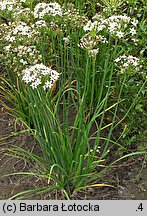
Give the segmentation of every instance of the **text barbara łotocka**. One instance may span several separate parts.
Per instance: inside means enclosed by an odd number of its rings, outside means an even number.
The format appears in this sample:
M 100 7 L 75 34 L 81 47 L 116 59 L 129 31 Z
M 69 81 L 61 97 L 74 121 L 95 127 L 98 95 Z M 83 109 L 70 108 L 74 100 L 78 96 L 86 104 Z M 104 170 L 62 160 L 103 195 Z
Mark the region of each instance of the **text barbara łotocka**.
M 73 203 L 68 204 L 68 203 L 64 202 L 66 203 L 63 202 L 59 204 L 41 204 L 38 202 L 37 202 L 34 204 L 27 203 L 23 202 L 21 202 L 16 205 L 15 203 L 14 205 L 14 209 L 13 213 L 20 211 L 21 212 L 62 212 L 96 212 L 100 211 L 100 208 L 98 204 L 93 204 L 89 202 L 85 204 Z M 7 206 L 2 206 L 4 207 L 3 210 L 6 209 L 7 212 L 12 210 L 13 206 L 7 205 L 9 206 L 5 205 Z

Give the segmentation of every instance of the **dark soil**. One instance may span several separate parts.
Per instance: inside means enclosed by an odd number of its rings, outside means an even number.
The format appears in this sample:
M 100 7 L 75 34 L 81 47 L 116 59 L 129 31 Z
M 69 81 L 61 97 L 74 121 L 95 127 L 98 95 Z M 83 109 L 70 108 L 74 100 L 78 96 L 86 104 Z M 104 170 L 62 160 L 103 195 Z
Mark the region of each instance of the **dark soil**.
M 44 186 L 45 182 L 35 178 L 26 176 L 18 175 L 3 177 L 4 175 L 15 172 L 30 171 L 32 168 L 26 163 L 20 159 L 11 156 L 6 154 L 5 148 L 15 145 L 23 148 L 29 151 L 41 154 L 38 145 L 34 139 L 30 136 L 25 134 L 16 136 L 10 137 L 11 132 L 15 132 L 15 119 L 2 110 L 0 112 L 0 145 L 1 149 L 0 154 L 0 199 L 8 199 L 19 192 L 40 186 Z M 105 187 L 88 189 L 84 191 L 76 193 L 73 197 L 73 199 L 83 199 L 108 200 L 106 199 L 115 200 L 136 200 L 143 200 L 147 199 L 147 158 L 141 155 L 136 157 L 132 157 L 121 162 L 121 164 L 110 168 L 100 179 L 98 179 L 97 183 L 101 183 L 110 184 L 116 187 L 114 188 Z M 65 199 L 61 192 L 57 194 L 53 193 L 49 194 L 38 195 L 30 199 Z

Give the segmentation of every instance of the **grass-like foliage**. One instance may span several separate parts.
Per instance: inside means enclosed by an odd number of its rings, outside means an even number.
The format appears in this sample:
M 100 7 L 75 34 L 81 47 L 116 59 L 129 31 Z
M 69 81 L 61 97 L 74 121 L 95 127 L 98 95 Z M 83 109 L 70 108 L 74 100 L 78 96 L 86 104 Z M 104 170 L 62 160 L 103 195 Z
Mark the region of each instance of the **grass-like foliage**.
M 0 34 L 1 38 L 1 67 L 0 100 L 3 105 L 16 119 L 23 123 L 23 129 L 28 131 L 37 140 L 42 156 L 36 154 L 15 146 L 7 148 L 7 153 L 13 156 L 22 158 L 32 165 L 34 172 L 22 172 L 9 174 L 14 175 L 18 174 L 34 176 L 47 179 L 47 183 L 39 188 L 21 192 L 11 198 L 26 199 L 39 193 L 48 193 L 53 190 L 62 191 L 66 199 L 70 199 L 79 190 L 92 187 L 114 186 L 107 184 L 99 183 L 98 178 L 113 164 L 129 156 L 147 152 L 137 150 L 122 157 L 118 156 L 120 150 L 127 152 L 127 145 L 124 141 L 127 126 L 126 122 L 139 103 L 142 114 L 144 111 L 144 101 L 146 78 L 145 72 L 146 66 L 144 58 L 145 48 L 143 40 L 139 34 L 145 35 L 144 14 L 132 18 L 130 12 L 124 13 L 120 11 L 127 10 L 126 4 L 132 5 L 132 1 L 112 1 L 102 0 L 98 5 L 96 0 L 91 4 L 81 1 L 72 1 L 76 4 L 61 1 L 48 3 L 48 1 L 42 2 L 30 0 L 22 1 L 4 1 L 0 2 L 1 18 Z M 112 149 L 117 153 L 115 159 L 107 160 Z M 139 12 L 141 7 L 136 3 Z

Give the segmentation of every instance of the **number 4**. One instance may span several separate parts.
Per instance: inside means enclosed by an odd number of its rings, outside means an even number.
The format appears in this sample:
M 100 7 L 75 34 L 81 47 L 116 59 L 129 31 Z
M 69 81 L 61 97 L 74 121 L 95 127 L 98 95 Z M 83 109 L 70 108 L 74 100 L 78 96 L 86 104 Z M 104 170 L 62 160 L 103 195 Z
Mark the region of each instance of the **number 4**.
M 143 210 L 142 203 L 140 203 L 138 207 L 138 209 L 142 211 Z

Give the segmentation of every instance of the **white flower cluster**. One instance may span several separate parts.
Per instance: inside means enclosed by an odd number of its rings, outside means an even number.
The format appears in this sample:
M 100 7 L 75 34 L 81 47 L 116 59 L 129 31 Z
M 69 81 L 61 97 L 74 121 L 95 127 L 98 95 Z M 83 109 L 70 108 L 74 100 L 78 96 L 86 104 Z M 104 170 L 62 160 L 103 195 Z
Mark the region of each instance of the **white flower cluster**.
M 33 38 L 39 34 L 40 33 L 36 31 L 36 30 L 29 26 L 24 22 L 18 21 L 20 22 L 9 22 L 9 26 L 7 26 L 7 31 L 8 29 L 7 35 L 5 34 L 3 39 L 7 41 L 8 42 L 15 42 L 17 41 L 18 43 L 18 40 L 22 40 L 27 37 L 28 39 Z
M 35 89 L 40 85 L 42 85 L 44 90 L 45 90 L 52 87 L 54 83 L 58 80 L 59 76 L 59 74 L 56 70 L 52 70 L 51 68 L 44 66 L 46 65 L 41 64 L 37 64 L 23 70 L 22 73 L 22 79 L 26 84 L 30 84 L 30 86 L 34 89 Z
M 104 36 L 98 35 L 92 35 L 89 33 L 87 33 L 87 34 L 83 36 L 80 40 L 80 42 L 79 46 L 82 48 L 84 48 L 88 50 L 92 50 L 98 43 L 106 43 L 108 42 L 106 38 Z
M 0 10 L 3 11 L 4 11 L 11 14 L 13 18 L 17 18 L 19 19 L 21 15 L 21 21 L 23 17 L 25 19 L 28 21 L 29 18 L 33 13 L 29 7 L 25 8 L 27 7 L 23 7 L 22 3 L 24 3 L 27 1 L 25 0 L 7 0 L 0 2 Z
M 110 17 L 105 20 L 105 23 L 107 27 L 108 32 L 112 35 L 115 36 L 117 36 L 119 39 L 124 37 L 124 36 L 126 29 L 127 28 L 129 23 L 130 23 L 131 18 L 125 15 L 114 15 Z
M 47 23 L 43 20 L 38 20 L 35 24 L 36 29 L 37 28 L 40 28 L 47 27 Z
M 107 27 L 104 25 L 104 18 L 100 15 L 96 14 L 92 19 L 94 21 L 89 20 L 85 26 L 83 28 L 85 32 L 88 31 L 96 30 L 97 32 L 101 31 L 105 28 Z
M 89 57 L 95 57 L 98 53 L 99 49 L 97 47 L 99 43 L 106 43 L 108 42 L 106 38 L 104 36 L 98 35 L 92 35 L 89 33 L 85 34 L 80 40 L 80 44 L 79 42 L 78 46 L 87 50 L 89 55 Z
M 133 67 L 133 70 L 138 71 L 139 71 L 140 67 L 141 67 L 140 63 L 140 59 L 131 55 L 127 56 L 125 54 L 121 56 L 120 56 L 116 59 L 114 60 L 115 64 L 115 65 L 119 67 L 121 71 L 121 73 L 125 73 L 123 72 L 128 71 L 129 68 L 132 67 Z
M 132 35 L 130 36 L 134 36 L 136 33 L 136 29 L 138 22 L 139 21 L 134 18 L 132 19 L 126 15 L 114 15 L 106 19 L 99 15 L 95 15 L 93 18 L 93 21 L 89 20 L 85 26 L 83 27 L 84 31 L 92 31 L 94 30 L 98 32 L 102 31 L 104 29 L 111 35 L 116 37 L 120 39 L 121 37 L 122 39 L 127 32 L 128 35 L 128 33 Z M 128 30 L 128 32 L 125 31 Z
M 5 54 L 4 56 L 6 60 L 10 67 L 12 66 L 14 71 L 18 72 L 17 73 L 22 69 L 29 66 L 29 65 L 33 65 L 41 62 L 42 61 L 42 57 L 40 53 L 36 48 L 35 46 L 27 46 L 19 45 L 16 47 L 9 44 L 3 48 Z
M 24 65 L 35 64 L 37 64 L 40 60 L 41 62 L 42 57 L 40 53 L 36 48 L 35 46 L 25 46 L 19 45 L 19 46 L 13 49 L 13 53 L 16 53 L 17 54 L 17 58 L 21 60 L 19 61 Z M 24 61 L 22 60 L 25 59 Z M 25 61 L 25 64 L 24 63 Z
M 35 6 L 34 11 L 34 17 L 37 18 L 41 19 L 46 15 L 51 16 L 55 16 L 57 15 L 62 16 L 62 10 L 61 6 L 57 3 L 56 2 L 54 3 L 39 3 Z
M 33 15 L 33 13 L 30 8 L 24 8 L 20 7 L 22 8 L 16 8 L 15 12 L 13 12 L 13 18 L 18 18 L 18 20 L 21 16 L 21 20 L 23 17 L 23 19 L 28 21 L 29 20 L 31 15 Z
M 97 42 L 99 38 L 98 36 L 92 36 L 91 34 L 87 33 L 87 34 L 83 36 L 80 40 L 79 47 L 84 48 L 88 50 L 92 50 L 97 44 Z
M 93 49 L 88 51 L 88 52 L 89 57 L 93 57 L 92 58 L 96 57 L 97 53 L 98 55 L 99 49 L 98 47 L 97 49 Z
M 23 22 L 20 22 L 19 25 L 16 26 L 13 30 L 13 32 L 12 30 L 13 35 L 19 34 L 24 35 L 28 35 L 26 36 L 31 37 L 30 33 L 31 31 L 31 27 L 27 26 L 27 24 Z
M 15 0 L 11 0 L 9 1 L 5 0 L 5 1 L 0 2 L 0 10 L 1 10 L 4 11 L 2 10 L 12 11 L 16 6 L 17 2 Z

